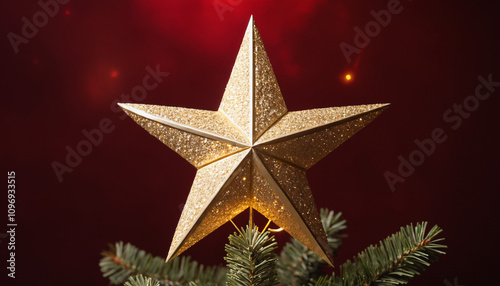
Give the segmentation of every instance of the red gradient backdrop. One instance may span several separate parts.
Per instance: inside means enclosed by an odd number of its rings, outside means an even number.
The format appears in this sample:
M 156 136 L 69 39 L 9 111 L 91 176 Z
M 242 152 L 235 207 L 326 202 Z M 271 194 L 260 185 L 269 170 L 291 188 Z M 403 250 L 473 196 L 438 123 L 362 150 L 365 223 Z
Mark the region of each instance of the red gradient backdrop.
M 499 265 L 495 257 L 499 250 L 498 227 L 499 119 L 500 87 L 466 114 L 458 115 L 453 108 L 475 92 L 479 77 L 491 74 L 493 82 L 500 82 L 499 7 L 492 2 L 401 0 L 399 14 L 393 14 L 389 23 L 373 36 L 368 44 L 348 63 L 339 46 L 343 42 L 354 45 L 355 27 L 363 28 L 374 18 L 369 12 L 384 9 L 395 0 L 357 1 L 161 1 L 157 0 L 129 1 L 68 1 L 15 51 L 9 40 L 9 32 L 22 36 L 23 16 L 30 21 L 41 8 L 36 0 L 1 3 L 1 79 L 2 173 L 16 171 L 16 215 L 18 226 L 16 233 L 16 279 L 7 279 L 7 285 L 108 285 L 99 270 L 100 252 L 110 243 L 122 240 L 165 257 L 196 169 L 127 118 L 122 120 L 111 108 L 112 103 L 141 83 L 148 66 L 170 73 L 156 88 L 148 92 L 142 103 L 217 110 L 250 15 L 254 16 L 289 110 L 373 103 L 390 102 L 392 106 L 372 123 L 308 171 L 308 177 L 318 206 L 343 212 L 348 224 L 347 235 L 336 261 L 337 265 L 407 224 L 426 220 L 443 228 L 449 252 L 409 285 L 446 285 L 457 277 L 459 285 L 492 285 Z M 406 159 L 417 146 L 414 141 L 429 138 L 435 128 L 441 128 L 447 137 L 404 182 L 398 182 L 392 192 L 384 177 L 384 171 L 398 173 L 399 155 Z M 68 146 L 73 149 L 85 138 L 82 131 L 96 129 L 103 118 L 111 122 L 113 129 L 71 172 L 63 174 L 61 183 L 52 169 L 53 162 L 65 163 Z M 222 264 L 227 235 L 235 230 L 226 224 L 186 252 L 195 259 L 205 264 Z M 2 282 L 6 277 L 7 238 L 0 237 Z M 5 233 L 7 192 L 2 193 L 0 233 Z M 287 233 L 278 233 L 278 241 L 282 246 L 289 238 Z M 344 79 L 347 71 L 353 77 L 348 83 Z M 246 219 L 243 214 L 237 221 L 243 226 Z

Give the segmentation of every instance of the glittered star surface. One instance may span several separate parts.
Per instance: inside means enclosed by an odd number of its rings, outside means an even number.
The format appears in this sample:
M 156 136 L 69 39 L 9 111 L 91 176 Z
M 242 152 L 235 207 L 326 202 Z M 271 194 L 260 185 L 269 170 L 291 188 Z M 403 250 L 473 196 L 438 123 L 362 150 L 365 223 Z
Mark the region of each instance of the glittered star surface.
M 272 68 L 255 24 L 251 18 L 218 111 L 210 111 L 173 107 L 138 104 L 120 104 L 126 113 L 151 134 L 175 151 L 198 169 L 196 176 L 173 238 L 167 260 L 172 259 L 249 207 L 255 209 L 319 255 L 333 266 L 332 256 L 306 176 L 305 171 L 378 116 L 387 105 L 379 104 L 327 108 L 288 112 Z

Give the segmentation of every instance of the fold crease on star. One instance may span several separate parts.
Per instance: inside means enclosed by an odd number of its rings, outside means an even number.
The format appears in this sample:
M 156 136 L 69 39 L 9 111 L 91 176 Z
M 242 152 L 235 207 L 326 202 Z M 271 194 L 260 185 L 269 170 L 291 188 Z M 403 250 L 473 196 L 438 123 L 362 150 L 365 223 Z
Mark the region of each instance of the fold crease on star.
M 306 177 L 305 171 L 377 117 L 389 104 L 378 104 L 325 108 L 289 112 L 286 106 L 257 28 L 251 17 L 218 111 L 210 111 L 176 107 L 139 104 L 118 104 L 128 115 L 151 134 L 184 158 L 198 169 L 186 203 L 177 226 L 166 261 L 180 254 L 238 214 L 251 207 L 262 214 L 320 256 L 333 267 L 333 259 L 314 199 Z

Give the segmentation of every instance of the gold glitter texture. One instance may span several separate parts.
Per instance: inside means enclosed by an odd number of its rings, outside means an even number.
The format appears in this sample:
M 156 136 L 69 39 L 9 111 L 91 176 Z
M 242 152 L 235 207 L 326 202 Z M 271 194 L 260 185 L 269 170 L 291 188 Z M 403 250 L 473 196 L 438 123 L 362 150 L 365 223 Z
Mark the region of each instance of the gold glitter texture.
M 307 181 L 305 171 L 263 154 L 258 154 L 258 158 L 255 158 L 254 179 L 254 208 L 298 240 L 307 247 L 315 252 L 328 262 L 333 261 L 333 257 L 330 249 L 327 240 L 313 196 Z M 259 153 L 254 151 L 255 154 Z
M 274 73 L 263 44 L 262 40 L 255 24 L 254 25 L 254 72 L 255 81 L 254 90 L 254 112 L 253 116 L 254 124 L 254 139 L 252 143 L 279 118 L 287 112 L 287 109 Z
M 332 265 L 332 256 L 304 170 L 310 167 L 378 116 L 387 105 L 380 104 L 340 107 L 288 112 L 259 34 L 251 18 L 218 111 L 211 111 L 138 104 L 120 104 L 127 114 L 150 133 L 199 169 L 196 176 L 173 238 L 167 260 L 171 260 L 235 216 L 251 206 L 277 224 Z
M 346 107 L 334 108 L 317 109 L 293 112 L 288 113 L 269 130 L 268 130 L 256 144 L 256 148 L 264 152 L 290 163 L 308 169 L 369 123 L 382 112 L 386 105 L 376 104 L 374 105 L 350 106 Z M 260 143 L 261 139 L 265 143 Z
M 127 104 L 128 107 L 143 111 L 151 115 L 166 119 L 173 122 L 198 129 L 202 132 L 211 133 L 239 143 L 243 145 L 249 145 L 250 143 L 245 135 L 220 112 L 177 107 L 140 104 Z
M 153 120 L 146 118 L 126 109 L 124 109 L 129 116 L 148 132 L 184 158 L 195 167 L 199 168 L 221 158 L 242 150 L 247 147 L 242 146 L 237 146 L 227 142 L 223 142 L 198 135 L 193 132 L 171 127 Z M 233 125 L 218 112 L 211 111 L 209 116 L 206 111 L 200 110 L 198 116 L 188 116 L 195 110 L 184 109 L 179 113 L 184 113 L 188 119 L 184 120 L 184 124 L 188 122 L 197 127 L 205 127 L 206 130 L 228 128 L 225 132 L 220 131 L 213 132 L 226 135 L 230 138 L 235 137 L 240 132 L 234 128 Z M 142 106 L 148 112 L 153 112 L 154 108 L 146 108 Z M 227 122 L 222 123 L 223 120 Z
M 251 116 L 252 116 L 252 63 L 253 57 L 251 52 L 252 44 L 252 27 L 249 23 L 232 71 L 223 96 L 221 103 L 219 107 L 219 111 L 223 112 L 227 117 L 239 127 L 248 138 L 252 138 Z
M 249 203 L 249 194 L 250 186 L 249 181 L 242 179 L 250 176 L 250 168 L 248 159 L 242 163 L 243 159 L 249 154 L 248 150 L 226 158 L 204 167 L 198 170 L 190 192 L 179 221 L 169 252 L 167 260 L 171 259 L 184 251 L 213 231 L 247 208 Z

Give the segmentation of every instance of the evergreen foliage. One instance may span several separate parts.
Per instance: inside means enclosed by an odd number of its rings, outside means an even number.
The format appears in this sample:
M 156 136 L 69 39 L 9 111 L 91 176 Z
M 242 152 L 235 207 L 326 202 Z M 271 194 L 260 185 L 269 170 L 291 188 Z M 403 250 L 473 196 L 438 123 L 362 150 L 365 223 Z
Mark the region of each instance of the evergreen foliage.
M 303 285 L 330 286 L 390 286 L 406 284 L 416 275 L 420 274 L 433 262 L 437 260 L 439 254 L 444 254 L 442 249 L 447 247 L 441 243 L 444 239 L 437 236 L 443 231 L 436 225 L 426 232 L 427 222 L 403 227 L 396 233 L 380 242 L 377 246 L 371 245 L 355 257 L 341 265 L 339 275 L 326 276 L 322 271 L 327 264 L 316 254 L 294 239 L 284 247 L 279 260 L 275 252 L 277 244 L 269 232 L 260 233 L 256 227 L 243 229 L 237 233 L 229 236 L 229 242 L 226 246 L 226 257 L 227 267 L 205 267 L 187 257 L 177 257 L 167 264 L 161 257 L 155 257 L 131 245 L 120 242 L 110 246 L 110 250 L 103 253 L 100 265 L 103 276 L 109 278 L 113 284 L 122 284 L 126 281 L 125 286 L 205 286 L 219 286 L 226 285 L 226 273 L 228 286 L 272 286 L 277 284 L 294 286 Z M 321 216 L 331 249 L 335 253 L 341 244 L 344 236 L 341 231 L 346 228 L 345 220 L 341 219 L 341 213 L 336 214 L 332 211 L 321 209 Z
M 446 246 L 439 243 L 445 238 L 436 238 L 442 231 L 438 226 L 434 226 L 427 234 L 426 232 L 427 222 L 419 223 L 414 227 L 411 225 L 404 227 L 398 232 L 380 242 L 378 246 L 371 245 L 351 261 L 349 260 L 340 267 L 340 277 L 332 277 L 328 279 L 322 279 L 315 284 L 318 286 L 354 286 L 365 285 L 390 286 L 403 284 L 407 284 L 414 276 L 419 274 L 423 271 L 433 262 L 437 260 L 439 254 L 445 254 L 441 249 L 446 248 Z
M 139 250 L 134 246 L 128 243 L 124 245 L 123 242 L 119 242 L 114 245 L 110 245 L 110 250 L 102 253 L 103 257 L 99 264 L 104 277 L 108 277 L 111 282 L 116 285 L 124 283 L 129 277 L 141 274 L 159 281 L 161 285 L 187 285 L 192 281 L 196 282 L 202 285 L 212 286 L 225 285 L 226 269 L 222 267 L 207 267 L 200 265 L 195 261 L 191 261 L 190 257 L 177 257 L 168 263 L 165 263 L 164 259 L 160 257 L 154 257 L 143 250 Z
M 270 236 L 268 231 L 260 233 L 255 226 L 251 229 L 247 226 L 246 231 L 242 228 L 240 232 L 229 236 L 229 243 L 225 247 L 227 254 L 226 259 L 229 270 L 227 277 L 227 286 L 272 286 L 278 284 L 278 278 L 276 268 L 278 257 L 275 252 L 277 245 L 273 236 Z
M 293 237 L 290 242 L 285 245 L 281 253 L 280 259 L 278 262 L 278 273 L 281 284 L 286 285 L 297 286 L 315 282 L 323 274 L 322 269 L 328 265 L 322 258 Z M 341 239 L 346 236 L 340 232 L 346 228 L 346 221 L 341 218 L 342 213 L 335 213 L 326 209 L 320 209 L 321 218 L 327 237 L 329 245 L 334 255 L 342 243 Z
M 138 275 L 129 277 L 128 281 L 123 285 L 126 286 L 160 286 L 160 282 L 156 280 L 154 280 L 150 277 L 144 277 L 144 276 L 140 274 Z

